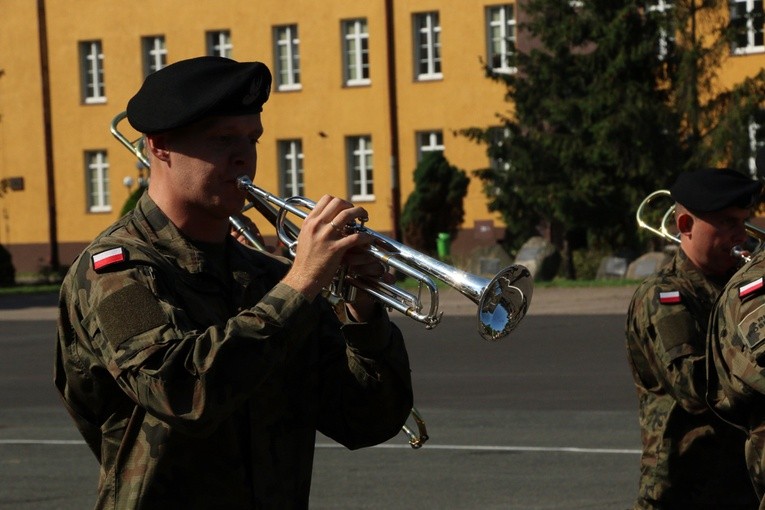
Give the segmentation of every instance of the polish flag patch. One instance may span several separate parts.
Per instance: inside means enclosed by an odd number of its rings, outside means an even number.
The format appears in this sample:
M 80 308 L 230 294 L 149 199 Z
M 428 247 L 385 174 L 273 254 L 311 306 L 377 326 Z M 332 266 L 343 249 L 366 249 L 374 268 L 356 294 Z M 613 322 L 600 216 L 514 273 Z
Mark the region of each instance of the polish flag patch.
M 98 271 L 111 265 L 117 263 L 127 260 L 127 251 L 123 248 L 120 247 L 112 249 L 93 255 L 92 257 L 94 270 Z
M 739 298 L 743 299 L 756 293 L 760 291 L 765 287 L 765 283 L 762 276 L 760 278 L 750 283 L 739 288 Z
M 659 300 L 661 304 L 673 304 L 680 303 L 681 299 L 679 291 L 669 291 L 667 292 L 660 292 L 659 296 Z

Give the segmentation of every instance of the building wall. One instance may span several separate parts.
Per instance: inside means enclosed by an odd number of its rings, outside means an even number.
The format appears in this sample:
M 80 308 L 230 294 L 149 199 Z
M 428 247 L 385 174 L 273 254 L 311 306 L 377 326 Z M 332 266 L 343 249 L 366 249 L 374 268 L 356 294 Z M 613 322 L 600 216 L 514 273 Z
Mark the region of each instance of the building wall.
M 372 135 L 374 152 L 375 200 L 361 204 L 370 212 L 370 227 L 385 233 L 393 230 L 392 168 L 400 174 L 400 202 L 402 206 L 414 187 L 413 173 L 417 163 L 415 136 L 417 131 L 442 130 L 446 156 L 452 164 L 469 172 L 489 165 L 484 148 L 454 133 L 465 127 L 498 125 L 497 114 L 512 114 L 504 100 L 505 88 L 485 78 L 481 60 L 486 58 L 485 7 L 501 3 L 489 0 L 394 0 L 395 63 L 399 145 L 398 160 L 393 162 L 389 116 L 388 62 L 384 0 L 295 0 L 276 2 L 261 0 L 153 0 L 147 3 L 122 0 L 72 0 L 65 2 L 46 0 L 53 142 L 52 169 L 55 175 L 55 212 L 60 263 L 67 266 L 88 241 L 116 219 L 131 190 L 122 184 L 125 177 L 138 177 L 135 158 L 109 134 L 109 124 L 142 83 L 140 36 L 165 35 L 169 62 L 206 54 L 205 33 L 210 30 L 230 30 L 235 60 L 261 60 L 274 70 L 272 32 L 274 25 L 297 24 L 299 28 L 302 90 L 291 92 L 273 91 L 263 113 L 265 133 L 260 143 L 256 184 L 278 193 L 277 139 L 301 138 L 303 145 L 306 195 L 315 200 L 326 193 L 347 197 L 345 136 Z M 24 189 L 0 195 L 0 243 L 10 249 L 18 272 L 35 271 L 50 261 L 52 251 L 47 194 L 41 72 L 38 41 L 37 3 L 29 0 L 0 0 L 0 22 L 0 179 L 24 176 Z M 412 14 L 438 10 L 440 19 L 443 79 L 419 83 L 414 76 Z M 361 17 L 368 19 L 371 85 L 360 87 L 343 86 L 341 21 Z M 493 244 L 502 227 L 499 216 L 488 211 L 480 182 L 472 178 L 465 203 L 466 217 L 453 248 L 464 252 L 481 243 Z M 106 103 L 82 105 L 78 42 L 97 39 L 103 43 Z M 84 150 L 108 150 L 112 212 L 87 212 Z M 730 84 L 755 72 L 765 63 L 765 54 L 730 58 L 723 70 Z M 258 222 L 268 237 L 274 231 Z
M 259 145 L 259 164 L 255 183 L 275 193 L 278 189 L 276 139 L 301 138 L 303 142 L 306 195 L 316 200 L 325 192 L 347 197 L 345 136 L 372 135 L 374 154 L 375 201 L 363 203 L 370 213 L 370 227 L 385 232 L 392 231 L 392 148 L 390 142 L 385 1 L 350 2 L 338 0 L 276 2 L 232 0 L 165 0 L 141 3 L 118 0 L 75 0 L 68 2 L 46 2 L 47 12 L 56 207 L 61 263 L 66 266 L 87 242 L 115 220 L 130 191 L 123 183 L 123 177 L 138 177 L 134 159 L 109 133 L 108 125 L 142 83 L 140 36 L 165 35 L 169 62 L 206 54 L 205 31 L 230 29 L 235 60 L 261 60 L 273 68 L 272 26 L 295 23 L 299 26 L 302 91 L 273 93 L 262 114 L 266 131 Z M 452 133 L 458 129 L 495 123 L 494 114 L 506 108 L 502 87 L 485 79 L 479 59 L 485 52 L 484 0 L 416 0 L 394 3 L 400 154 L 397 165 L 400 176 L 401 206 L 413 188 L 412 174 L 416 165 L 415 130 L 443 130 L 446 156 L 453 164 L 469 172 L 488 164 L 484 149 Z M 47 212 L 38 49 L 35 3 L 23 0 L 3 0 L 3 7 L 11 4 L 13 16 L 0 19 L 1 54 L 6 72 L 0 79 L 0 142 L 0 176 L 24 175 L 26 190 L 2 197 L 3 216 L 0 220 L 0 242 L 11 250 L 18 271 L 34 271 L 49 260 Z M 440 12 L 443 80 L 420 83 L 414 81 L 412 13 L 433 10 Z M 349 88 L 343 85 L 340 22 L 357 17 L 368 18 L 371 86 Z M 78 42 L 99 39 L 103 44 L 106 103 L 82 105 Z M 103 213 L 87 212 L 84 150 L 108 150 L 112 212 Z M 473 181 L 468 191 L 464 228 L 471 229 L 477 219 L 499 225 L 499 217 L 488 212 L 479 182 Z
M 0 181 L 21 176 L 24 180 L 24 189 L 17 191 L 0 191 L 0 244 L 7 247 L 43 243 L 47 243 L 49 227 L 46 194 L 46 178 L 42 105 L 40 99 L 41 91 L 37 18 L 35 3 L 25 0 L 1 0 L 0 9 L 5 13 L 13 13 L 13 16 L 0 15 Z M 43 261 L 47 258 L 47 249 L 43 249 L 40 254 Z M 38 260 L 30 260 L 34 265 Z

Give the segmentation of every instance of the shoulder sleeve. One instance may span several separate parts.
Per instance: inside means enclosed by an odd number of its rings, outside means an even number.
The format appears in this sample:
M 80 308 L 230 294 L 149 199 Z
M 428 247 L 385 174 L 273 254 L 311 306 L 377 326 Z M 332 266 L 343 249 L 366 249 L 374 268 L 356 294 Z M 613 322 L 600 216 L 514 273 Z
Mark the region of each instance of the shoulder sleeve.
M 693 297 L 686 292 L 687 288 L 665 280 L 643 286 L 633 299 L 628 322 L 628 348 L 636 379 L 642 381 L 647 389 L 669 394 L 690 413 L 704 410 L 706 324 L 708 316 L 701 317 L 697 311 L 689 306 Z
M 716 305 L 710 325 L 707 345 L 708 353 L 707 366 L 709 383 L 707 393 L 708 404 L 725 419 L 741 427 L 749 426 L 751 409 L 761 408 L 765 392 L 765 294 L 761 288 L 753 289 L 752 284 L 761 277 L 748 271 L 735 277 L 727 286 Z
M 100 248 L 81 257 L 67 297 L 70 321 L 77 321 L 85 344 L 98 364 L 106 369 L 127 396 L 156 416 L 192 434 L 205 434 L 252 395 L 252 391 L 282 365 L 290 352 L 307 341 L 309 330 L 298 317 L 312 317 L 310 305 L 300 294 L 278 286 L 270 291 L 253 307 L 235 316 L 201 327 L 192 309 L 188 309 L 181 296 L 186 292 L 196 293 L 196 289 L 187 289 L 176 279 L 169 288 L 158 279 L 173 279 L 177 274 L 167 274 L 160 261 L 128 248 L 124 261 L 112 263 L 104 270 L 96 271 L 91 258 Z
M 703 352 L 703 339 L 706 331 L 707 313 L 702 318 L 695 307 L 689 306 L 695 298 L 686 286 L 671 281 L 658 280 L 642 284 L 633 296 L 628 315 L 628 334 L 641 338 L 640 342 L 651 345 L 662 357 L 663 363 L 669 363 L 676 357 L 695 352 Z

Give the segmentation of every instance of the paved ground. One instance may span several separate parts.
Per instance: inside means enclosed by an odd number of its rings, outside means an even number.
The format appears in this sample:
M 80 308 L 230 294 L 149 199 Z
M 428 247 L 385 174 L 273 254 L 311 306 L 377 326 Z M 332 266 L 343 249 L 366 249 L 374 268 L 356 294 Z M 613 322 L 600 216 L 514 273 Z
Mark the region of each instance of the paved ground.
M 535 288 L 532 297 L 528 313 L 529 316 L 542 315 L 572 315 L 595 314 L 602 315 L 625 314 L 631 298 L 636 288 L 635 284 L 615 287 L 561 288 Z M 456 291 L 449 289 L 440 294 L 440 308 L 446 316 L 454 315 L 461 316 L 473 316 L 476 312 L 476 307 L 471 300 L 463 296 Z
M 625 313 L 631 297 L 635 290 L 635 285 L 613 287 L 559 288 L 534 288 L 532 300 L 528 315 L 621 314 Z M 51 294 L 43 295 L 13 296 L 0 296 L 0 320 L 44 320 L 56 318 L 57 296 Z M 472 301 L 450 288 L 440 293 L 440 308 L 445 315 L 470 316 L 476 314 L 476 308 Z
M 426 420 L 431 439 L 422 449 L 412 451 L 401 434 L 377 448 L 348 451 L 322 436 L 317 442 L 311 498 L 311 510 L 388 510 L 410 508 L 429 510 L 624 510 L 630 506 L 636 492 L 640 442 L 634 388 L 624 352 L 624 314 L 632 288 L 601 288 L 597 289 L 537 289 L 529 313 L 517 330 L 501 342 L 483 342 L 476 332 L 475 305 L 457 293 L 443 292 L 444 321 L 431 331 L 399 314 L 391 314 L 404 333 L 411 361 L 416 405 Z M 98 465 L 72 424 L 52 386 L 52 373 L 56 295 L 0 298 L 0 510 L 80 510 L 94 506 Z

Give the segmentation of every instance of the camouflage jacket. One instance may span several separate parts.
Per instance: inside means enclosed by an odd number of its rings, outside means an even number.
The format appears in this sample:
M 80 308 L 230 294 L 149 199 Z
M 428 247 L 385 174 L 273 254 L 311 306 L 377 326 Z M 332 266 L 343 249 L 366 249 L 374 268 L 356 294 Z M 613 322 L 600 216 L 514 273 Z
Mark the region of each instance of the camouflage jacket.
M 765 508 L 765 283 L 765 251 L 761 251 L 734 276 L 722 292 L 710 322 L 708 341 L 708 360 L 709 382 L 707 398 L 709 403 L 720 416 L 748 433 L 746 456 L 750 474 L 761 501 L 761 508 Z
M 743 461 L 744 436 L 712 413 L 705 401 L 706 386 L 705 349 L 708 320 L 715 300 L 722 288 L 723 283 L 709 280 L 688 260 L 681 249 L 656 275 L 645 280 L 636 290 L 629 308 L 626 327 L 627 353 L 638 395 L 642 445 L 641 474 L 636 509 L 661 508 L 757 508 Z
M 145 193 L 136 209 L 99 236 L 74 263 L 62 284 L 54 381 L 69 411 L 101 466 L 97 509 L 172 508 L 195 509 L 307 508 L 316 430 L 352 449 L 378 444 L 396 435 L 407 417 L 413 401 L 408 356 L 399 330 L 389 321 L 381 306 L 374 321 L 342 325 L 324 298 L 312 302 L 279 281 L 287 269 L 285 262 L 228 240 L 215 265 L 208 254 L 189 243 Z

